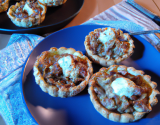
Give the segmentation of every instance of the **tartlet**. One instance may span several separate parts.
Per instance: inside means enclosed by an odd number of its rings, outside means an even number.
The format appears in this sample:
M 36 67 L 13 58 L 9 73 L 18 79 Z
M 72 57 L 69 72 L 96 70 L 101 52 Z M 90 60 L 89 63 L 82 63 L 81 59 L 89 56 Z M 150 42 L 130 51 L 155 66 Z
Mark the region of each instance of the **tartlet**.
M 133 41 L 128 33 L 123 33 L 120 29 L 110 28 L 112 27 L 107 27 L 105 28 L 98 28 L 91 32 L 85 37 L 85 41 L 84 43 L 87 55 L 89 56 L 92 61 L 99 64 L 103 66 L 108 66 L 116 64 L 126 59 L 132 55 L 134 46 L 134 41 Z
M 92 65 L 90 60 L 79 51 L 74 50 L 76 49 L 70 48 L 61 47 L 58 49 L 54 47 L 53 47 L 48 51 L 46 51 L 42 52 L 40 56 L 38 56 L 33 68 L 36 83 L 39 85 L 42 90 L 52 96 L 57 97 L 63 97 L 61 98 L 74 96 L 82 91 L 88 84 L 89 79 L 92 74 L 93 74 L 93 70 Z
M 6 11 L 8 8 L 9 4 L 9 0 L 0 0 L 0 13 Z
M 52 6 L 58 6 L 63 4 L 66 3 L 67 0 L 38 0 L 39 3 L 44 5 L 47 6 L 51 7 Z
M 127 67 L 123 65 L 113 65 L 108 68 L 103 67 L 97 73 L 93 74 L 91 78 L 90 77 L 88 92 L 89 92 L 91 101 L 94 106 L 95 109 L 103 116 L 108 119 L 116 122 L 120 122 L 124 123 L 133 122 L 140 119 L 147 113 L 151 111 L 153 106 L 157 104 L 158 101 L 156 97 L 157 94 L 160 94 L 158 90 L 156 90 L 156 88 L 157 84 L 155 82 L 151 81 L 151 77 L 148 75 L 144 75 L 144 72 L 140 70 L 136 70 L 135 68 L 131 67 Z
M 25 1 L 16 2 L 16 4 L 11 6 L 10 7 L 7 13 L 8 16 L 11 20 L 16 26 L 28 28 L 28 27 L 32 27 L 38 25 L 44 21 L 46 12 L 47 10 L 46 6 L 42 5 L 37 2 L 30 2 L 29 0 L 25 2 Z

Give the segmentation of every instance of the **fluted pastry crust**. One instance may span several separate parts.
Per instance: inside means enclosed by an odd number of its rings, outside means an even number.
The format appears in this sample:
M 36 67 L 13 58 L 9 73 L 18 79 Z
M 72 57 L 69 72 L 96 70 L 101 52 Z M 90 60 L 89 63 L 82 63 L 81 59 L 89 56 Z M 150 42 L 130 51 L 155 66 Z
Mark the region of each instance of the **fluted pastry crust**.
M 67 0 L 38 0 L 39 3 L 44 5 L 47 6 L 51 6 L 49 7 L 54 6 L 58 6 L 63 4 L 66 3 Z
M 79 93 L 85 88 L 88 83 L 89 79 L 93 72 L 91 61 L 79 51 L 75 51 L 75 49 L 62 47 L 58 49 L 54 47 L 51 47 L 49 51 L 45 51 L 39 56 L 38 56 L 33 68 L 34 72 L 35 80 L 42 90 L 52 96 L 57 97 L 63 97 L 61 98 L 74 96 Z M 50 64 L 44 63 L 48 61 L 48 62 L 53 62 Z M 40 66 L 43 62 L 43 68 L 41 67 L 40 69 Z M 50 69 L 48 69 L 45 67 L 50 67 Z M 51 77 L 46 76 L 49 74 Z M 67 61 L 70 59 L 72 61 Z M 46 72 L 46 68 L 48 71 Z
M 120 62 L 126 59 L 132 55 L 134 46 L 134 41 L 133 41 L 128 33 L 123 33 L 123 31 L 122 31 L 118 29 L 118 30 L 114 28 L 106 27 L 107 28 L 103 28 L 95 29 L 95 30 L 91 32 L 85 37 L 85 41 L 84 43 L 87 55 L 89 56 L 92 61 L 99 64 L 103 66 L 108 66 L 119 63 Z M 114 32 L 116 39 L 111 39 L 105 43 L 106 45 L 103 44 L 101 40 L 99 40 L 100 36 L 100 34 L 104 34 L 102 33 L 108 30 L 109 28 L 111 32 L 112 30 L 112 33 L 108 33 L 112 35 L 113 31 Z
M 123 65 L 113 65 L 108 68 L 101 68 L 99 72 L 93 74 L 89 82 L 89 86 L 88 91 L 90 95 L 91 102 L 92 102 L 96 110 L 103 116 L 108 119 L 116 122 L 120 122 L 124 123 L 133 122 L 140 119 L 147 113 L 151 111 L 153 106 L 157 104 L 158 101 L 156 97 L 157 94 L 160 94 L 158 90 L 156 90 L 156 88 L 157 84 L 155 82 L 151 81 L 151 77 L 148 75 L 144 75 L 144 72 L 140 70 L 137 70 L 132 67 L 127 67 Z M 121 76 L 117 76 L 119 77 L 126 77 L 130 79 L 136 83 L 136 87 L 138 83 L 139 84 L 137 88 L 135 88 L 136 92 L 135 91 L 131 97 L 122 96 L 115 94 L 116 89 L 112 87 L 111 87 L 115 78 L 117 74 Z M 128 91 L 133 88 L 129 87 Z M 105 102 L 107 99 L 107 105 Z M 120 94 L 124 93 L 122 92 L 122 90 Z
M 9 0 L 4 0 L 4 2 L 0 3 L 0 13 L 6 11 L 8 8 L 9 4 Z
M 19 2 L 18 2 L 14 5 L 10 6 L 10 7 L 7 13 L 8 16 L 11 20 L 16 26 L 28 28 L 28 27 L 32 27 L 38 25 L 44 21 L 46 12 L 47 10 L 46 6 L 36 3 L 36 12 L 35 12 L 33 8 L 35 8 L 35 7 L 32 7 L 32 9 L 34 12 L 33 14 L 24 16 L 18 16 L 19 15 L 21 15 L 18 13 L 20 12 L 21 14 L 22 15 L 24 15 L 17 9 L 19 9 L 23 10 L 24 6 L 27 4 L 31 5 L 31 7 L 33 3 L 28 1 L 27 2 L 21 1 Z M 17 15 L 17 17 L 16 18 L 16 13 Z

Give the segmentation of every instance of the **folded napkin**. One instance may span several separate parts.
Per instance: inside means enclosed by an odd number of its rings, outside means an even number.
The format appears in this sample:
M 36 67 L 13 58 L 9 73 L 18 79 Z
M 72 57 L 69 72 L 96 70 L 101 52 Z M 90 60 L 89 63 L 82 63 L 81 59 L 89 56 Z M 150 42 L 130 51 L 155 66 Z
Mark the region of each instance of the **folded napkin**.
M 28 55 L 35 46 L 42 40 L 43 40 L 43 37 L 35 35 L 27 34 L 13 34 L 10 39 L 8 44 L 6 48 L 2 49 L 0 52 L 0 59 L 1 57 L 0 64 L 0 113 L 5 121 L 7 125 L 37 125 L 27 112 L 23 102 L 22 101 L 22 97 L 23 95 L 20 90 L 20 79 L 21 75 L 22 67 Z M 151 30 L 160 29 L 160 27 L 150 19 L 138 11 L 128 4 L 124 0 L 96 16 L 92 18 L 88 21 L 83 24 L 84 25 L 90 25 L 94 24 L 103 25 L 114 27 L 127 30 L 127 31 L 132 32 L 147 30 Z M 149 42 L 159 51 L 160 51 L 160 41 L 156 34 L 150 34 L 148 35 L 140 35 Z
M 22 101 L 22 95 L 20 87 L 20 82 L 22 67 L 28 55 L 31 51 L 43 38 L 43 37 L 37 35 L 19 34 L 13 34 L 10 39 L 8 43 L 7 47 L 0 51 L 0 59 L 1 57 L 0 64 L 0 77 L 1 81 L 0 82 L 0 113 L 4 119 L 7 125 L 38 125 L 33 120 L 27 113 L 24 105 Z

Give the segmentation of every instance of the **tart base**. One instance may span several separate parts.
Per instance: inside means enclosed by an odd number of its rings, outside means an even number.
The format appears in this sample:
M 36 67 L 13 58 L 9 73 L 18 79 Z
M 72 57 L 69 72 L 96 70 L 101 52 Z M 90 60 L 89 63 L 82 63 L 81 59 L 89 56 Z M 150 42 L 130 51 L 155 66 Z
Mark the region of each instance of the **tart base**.
M 27 18 L 22 18 L 24 19 L 17 18 L 14 16 L 13 15 L 13 10 L 19 7 L 20 7 L 21 4 L 17 2 L 16 4 L 11 6 L 8 11 L 7 14 L 8 16 L 11 20 L 16 26 L 21 27 L 27 28 L 32 27 L 38 25 L 44 21 L 45 17 L 45 16 L 47 9 L 44 5 L 39 4 L 40 6 L 40 8 L 41 6 L 43 10 L 41 14 L 39 14 L 35 17 L 30 17 L 30 16 Z
M 48 0 L 47 2 L 44 0 L 38 0 L 39 3 L 46 6 L 50 7 L 54 6 L 52 7 L 56 6 L 54 7 L 59 6 L 63 4 L 66 3 L 67 0 Z
M 129 44 L 128 52 L 124 54 L 121 56 L 114 58 L 116 59 L 109 58 L 109 59 L 105 57 L 99 56 L 98 54 L 94 54 L 94 53 L 91 49 L 91 41 L 94 41 L 95 39 L 94 37 L 98 35 L 99 34 L 101 34 L 99 33 L 108 29 L 108 26 L 107 28 L 103 28 L 95 29 L 95 30 L 90 32 L 89 35 L 86 36 L 85 39 L 84 43 L 86 52 L 93 62 L 97 63 L 103 66 L 110 66 L 116 64 L 117 64 L 122 61 L 130 57 L 133 53 L 133 48 L 135 47 L 133 43 L 134 43 L 134 42 L 129 35 L 130 34 L 124 33 L 123 33 L 120 29 L 121 33 L 125 34 L 125 36 L 127 39 L 127 41 Z M 113 29 L 112 27 L 111 29 Z
M 52 54 L 57 53 L 62 54 L 66 53 L 69 54 L 73 54 L 80 57 L 85 59 L 87 60 L 87 64 L 88 68 L 87 71 L 88 71 L 87 75 L 83 81 L 77 85 L 72 87 L 67 87 L 63 86 L 59 88 L 53 85 L 48 85 L 50 84 L 46 82 L 43 77 L 38 68 L 39 62 L 39 60 L 40 56 L 38 56 L 33 68 L 35 79 L 36 83 L 39 85 L 42 90 L 43 91 L 47 93 L 52 96 L 57 97 L 63 97 L 61 98 L 71 97 L 76 95 L 82 91 L 87 85 L 90 77 L 93 73 L 93 70 L 91 62 L 88 58 L 83 55 L 80 51 L 76 51 L 72 48 L 66 49 L 68 48 L 62 47 L 58 49 L 54 47 L 53 47 L 48 51 L 52 53 Z
M 94 73 L 90 79 L 89 84 L 88 91 L 90 95 L 90 99 L 95 109 L 104 117 L 112 121 L 116 122 L 127 123 L 136 121 L 142 118 L 147 112 L 141 112 L 135 111 L 131 113 L 118 113 L 108 109 L 103 106 L 100 102 L 94 90 L 94 86 L 95 82 L 93 78 L 95 74 Z M 141 75 L 144 80 L 149 84 L 152 89 L 152 92 L 149 97 L 149 102 L 150 106 L 153 106 L 157 104 L 158 103 L 158 99 L 156 97 L 157 94 L 160 94 L 160 92 L 159 91 L 155 89 L 157 85 L 155 82 L 151 81 L 151 77 L 148 75 L 144 75 L 144 72 L 140 70 L 137 70 L 132 67 L 127 67 L 123 65 L 113 65 L 109 67 L 110 71 L 115 71 L 117 69 L 118 72 L 126 72 L 126 71 L 132 75 Z M 101 68 L 99 72 L 102 72 L 107 70 L 107 68 Z

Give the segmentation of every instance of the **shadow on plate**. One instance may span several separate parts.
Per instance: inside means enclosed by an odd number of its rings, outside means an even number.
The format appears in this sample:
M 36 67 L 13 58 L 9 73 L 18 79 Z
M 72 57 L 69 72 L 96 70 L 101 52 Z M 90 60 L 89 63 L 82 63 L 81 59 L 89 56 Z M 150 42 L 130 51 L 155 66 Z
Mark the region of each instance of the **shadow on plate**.
M 141 42 L 137 39 L 134 37 L 132 37 L 132 38 L 134 42 L 135 48 L 134 47 L 134 52 L 131 57 L 133 61 L 134 60 L 137 60 L 143 57 L 143 52 L 144 54 L 145 47 L 142 42 Z

